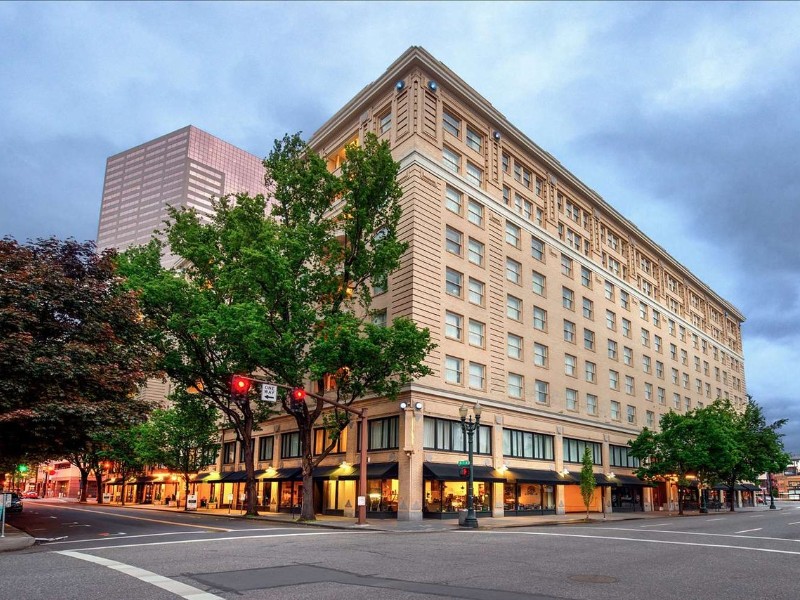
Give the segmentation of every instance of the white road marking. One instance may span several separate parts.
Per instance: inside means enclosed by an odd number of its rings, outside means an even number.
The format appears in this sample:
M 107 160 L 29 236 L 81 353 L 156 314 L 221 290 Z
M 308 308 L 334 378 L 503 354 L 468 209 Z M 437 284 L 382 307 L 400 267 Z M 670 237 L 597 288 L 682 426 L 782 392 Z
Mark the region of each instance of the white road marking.
M 708 522 L 713 521 L 723 520 L 726 518 L 724 517 L 717 517 L 719 518 L 714 518 L 706 519 L 704 520 Z
M 673 530 L 648 530 L 655 533 L 663 533 L 677 535 L 696 536 L 719 537 L 726 537 L 751 539 L 757 539 L 777 541 L 788 542 L 800 542 L 800 540 L 762 536 L 740 536 L 732 534 L 705 533 L 701 532 L 677 531 Z M 597 530 L 625 531 L 641 533 L 638 529 L 626 528 L 604 527 L 593 527 Z
M 110 568 L 148 583 L 184 598 L 194 600 L 225 600 L 221 597 L 204 591 L 200 589 L 137 567 L 116 561 L 74 551 L 57 551 L 61 554 Z
M 792 522 L 788 523 L 788 525 L 795 525 L 800 524 L 800 522 Z
M 530 535 L 560 537 L 571 537 L 606 540 L 673 545 L 680 545 L 727 549 L 731 549 L 739 551 L 744 550 L 759 552 L 784 554 L 795 555 L 800 555 L 800 551 L 791 551 L 761 548 L 731 545 L 717 544 L 711 544 L 687 542 L 662 540 L 641 539 L 607 536 L 598 536 L 578 534 L 570 534 L 543 532 L 511 531 L 494 531 L 488 533 L 512 535 Z
M 757 528 L 753 529 L 743 530 L 735 532 L 735 534 L 747 533 L 750 532 L 755 531 L 759 531 L 763 529 L 761 528 Z
M 641 528 L 654 527 L 658 527 L 664 525 L 662 524 L 652 524 L 648 525 L 644 525 L 638 526 Z
M 125 536 L 125 540 L 139 538 L 165 536 L 184 535 L 200 535 L 206 532 L 192 530 L 192 531 L 165 532 L 150 534 L 128 535 L 122 532 L 114 534 L 110 534 L 106 537 L 54 542 L 47 545 L 84 543 L 89 542 L 99 541 L 103 542 L 108 541 L 117 541 L 123 538 L 110 536 Z M 257 528 L 249 530 L 231 530 L 234 531 L 270 531 L 286 529 L 294 529 L 285 527 L 274 527 L 272 528 Z M 231 539 L 229 538 L 221 538 L 224 539 Z
M 166 524 L 187 527 L 192 527 L 201 529 L 228 532 L 233 531 L 232 529 L 194 524 L 173 522 L 159 519 L 155 519 L 131 515 L 127 515 L 99 510 L 85 509 L 69 507 L 60 507 L 69 510 L 102 514 L 107 516 L 112 515 L 115 517 L 132 519 L 156 523 Z
M 89 551 L 114 549 L 136 547 L 198 543 L 205 543 L 226 541 L 233 540 L 256 540 L 266 538 L 312 536 L 335 535 L 340 535 L 346 533 L 359 533 L 357 532 L 336 531 L 332 532 L 318 532 L 300 533 L 250 536 L 234 536 L 171 541 L 155 542 L 136 544 L 126 544 L 85 548 L 80 550 Z M 59 553 L 70 552 L 68 551 L 54 551 Z

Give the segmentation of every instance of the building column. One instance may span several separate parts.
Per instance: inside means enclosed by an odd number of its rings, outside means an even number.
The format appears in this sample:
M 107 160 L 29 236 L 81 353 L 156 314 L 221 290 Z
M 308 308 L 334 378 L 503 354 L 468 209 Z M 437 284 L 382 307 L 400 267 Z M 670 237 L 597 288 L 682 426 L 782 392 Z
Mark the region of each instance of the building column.
M 563 453 L 563 426 L 557 426 L 554 438 L 554 459 L 556 472 L 560 473 L 564 470 Z M 555 510 L 556 514 L 561 515 L 565 514 L 565 497 L 563 485 L 555 485 Z
M 493 468 L 498 471 L 502 470 L 504 465 L 503 448 L 503 417 L 500 415 L 495 416 L 492 428 L 492 439 L 491 439 L 493 459 Z M 492 503 L 491 517 L 504 517 L 504 482 L 496 482 L 492 484 Z
M 604 434 L 601 446 L 601 458 L 603 473 L 604 474 L 613 472 L 610 461 L 610 439 L 608 434 Z M 611 486 L 603 486 L 602 502 L 603 502 L 602 512 L 609 515 L 612 511 L 611 492 Z
M 406 401 L 408 405 L 400 414 L 400 428 L 399 437 L 403 441 L 398 455 L 398 507 L 397 520 L 402 521 L 422 521 L 423 492 L 423 464 L 424 460 L 423 445 L 424 400 L 411 394 Z M 417 401 L 422 402 L 423 406 L 420 410 L 415 409 L 414 405 Z

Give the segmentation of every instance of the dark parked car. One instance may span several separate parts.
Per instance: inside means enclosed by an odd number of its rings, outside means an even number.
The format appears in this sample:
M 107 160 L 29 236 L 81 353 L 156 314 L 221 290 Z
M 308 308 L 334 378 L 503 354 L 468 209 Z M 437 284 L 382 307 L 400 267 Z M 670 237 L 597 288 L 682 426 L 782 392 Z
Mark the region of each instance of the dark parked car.
M 22 498 L 15 492 L 11 492 L 11 501 L 10 505 L 5 508 L 9 513 L 14 512 L 22 512 L 23 508 Z

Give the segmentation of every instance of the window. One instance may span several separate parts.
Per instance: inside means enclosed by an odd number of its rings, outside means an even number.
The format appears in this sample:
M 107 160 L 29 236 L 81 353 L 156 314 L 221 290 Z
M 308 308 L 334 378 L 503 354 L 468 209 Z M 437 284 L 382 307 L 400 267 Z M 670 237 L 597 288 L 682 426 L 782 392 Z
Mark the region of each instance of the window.
M 463 274 L 450 268 L 446 268 L 446 293 L 454 296 L 461 297 L 463 284 Z
M 506 258 L 506 276 L 508 280 L 516 284 L 521 284 L 521 269 L 522 267 L 520 263 L 510 258 Z
M 536 380 L 535 383 L 535 399 L 537 403 L 543 404 L 547 404 L 549 401 L 549 385 L 546 381 Z
M 372 282 L 372 293 L 373 297 L 383 294 L 387 291 L 388 287 L 388 282 L 386 276 L 381 279 L 377 279 Z
M 545 246 L 543 242 L 537 238 L 532 236 L 531 239 L 531 253 L 532 257 L 540 261 L 544 262 L 544 252 Z
M 680 341 L 685 342 L 686 340 L 686 330 L 684 326 L 680 325 L 679 328 L 679 337 Z
M 509 171 L 510 158 L 508 154 L 504 153 L 502 153 L 501 163 L 502 171 L 506 173 Z
M 614 389 L 615 390 L 619 389 L 619 373 L 614 370 L 609 370 L 609 385 L 610 389 Z
M 523 359 L 523 340 L 520 336 L 513 334 L 509 333 L 507 336 L 507 353 L 509 357 L 521 360 Z
M 504 428 L 503 431 L 503 456 L 543 460 L 554 460 L 554 440 L 553 436 Z
M 691 399 L 688 397 L 684 397 L 684 408 L 686 412 L 690 411 L 691 409 Z
M 624 290 L 620 290 L 620 299 L 622 308 L 629 310 L 630 307 L 629 296 L 628 292 Z
M 563 332 L 564 340 L 568 342 L 575 343 L 575 334 L 576 330 L 575 323 L 564 319 L 563 324 Z
M 593 331 L 584 328 L 584 348 L 593 351 L 595 348 L 595 335 Z
M 665 405 L 665 396 L 666 392 L 664 388 L 658 387 L 657 389 L 657 393 L 658 403 L 662 405 Z
M 577 390 L 567 388 L 565 396 L 567 410 L 576 411 L 578 410 L 578 394 Z
M 547 311 L 541 308 L 534 306 L 533 311 L 533 325 L 535 329 L 542 331 L 546 331 L 547 325 Z
M 639 305 L 640 318 L 646 321 L 648 320 L 648 307 L 644 302 L 640 302 Z
M 472 129 L 471 127 L 467 126 L 466 133 L 466 143 L 468 147 L 477 152 L 481 152 L 483 139 L 481 135 Z
M 652 401 L 652 393 L 653 387 L 651 383 L 645 383 L 644 385 L 645 399 L 648 401 Z
M 485 286 L 483 282 L 470 277 L 468 284 L 468 299 L 470 303 L 482 306 L 484 305 L 484 295 Z
M 468 245 L 468 260 L 472 263 L 482 267 L 484 264 L 484 255 L 485 251 L 484 244 L 472 238 L 469 238 Z
M 586 394 L 586 401 L 587 413 L 591 415 L 597 415 L 598 404 L 597 400 L 597 396 L 590 394 Z
M 614 286 L 610 281 L 605 281 L 604 288 L 604 294 L 606 299 L 612 301 L 614 300 Z
M 523 397 L 523 391 L 524 387 L 522 374 L 508 373 L 507 380 L 507 386 L 508 396 L 510 397 L 519 399 Z
M 631 338 L 631 321 L 623 317 L 622 320 L 622 332 L 625 337 L 630 338 Z
M 606 318 L 607 328 L 611 330 L 616 330 L 616 317 L 615 313 L 609 310 L 606 310 Z
M 561 258 L 561 270 L 562 274 L 566 276 L 571 278 L 573 269 L 573 263 L 572 259 L 562 253 Z
M 584 287 L 590 288 L 592 287 L 591 282 L 591 271 L 587 268 L 581 265 L 581 282 Z
M 391 124 L 392 116 L 390 111 L 381 116 L 378 121 L 380 135 L 383 135 L 391 129 Z
M 665 378 L 664 377 L 664 369 L 663 362 L 659 361 L 656 361 L 656 376 L 661 379 Z
M 393 416 L 368 421 L 368 450 L 375 450 L 398 449 L 398 444 L 399 416 Z
M 547 346 L 538 343 L 534 343 L 534 365 L 546 368 L 548 365 L 548 350 Z
M 485 345 L 485 324 L 481 322 L 471 319 L 469 319 L 469 326 L 468 340 L 469 344 L 475 346 L 483 348 Z
M 222 452 L 223 460 L 223 464 L 231 464 L 235 463 L 235 456 L 236 442 L 224 442 Z
M 383 309 L 375 311 L 372 317 L 372 323 L 378 326 L 385 327 L 387 324 L 387 309 Z
M 682 384 L 685 389 L 689 389 L 689 377 L 688 373 L 682 373 Z
M 289 432 L 281 434 L 281 458 L 294 458 L 302 456 L 302 445 L 299 432 Z
M 466 167 L 466 179 L 472 183 L 477 186 L 482 186 L 482 181 L 483 171 L 478 167 L 471 162 L 467 160 Z
M 461 156 L 457 153 L 453 151 L 446 147 L 444 147 L 442 152 L 444 164 L 445 168 L 455 173 L 460 173 L 461 167 Z
M 445 247 L 447 252 L 461 256 L 463 243 L 463 233 L 448 226 L 446 228 L 446 242 Z
M 660 353 L 662 348 L 662 338 L 658 335 L 654 335 L 654 349 L 658 352 Z
M 635 391 L 635 382 L 633 377 L 625 375 L 625 392 L 630 395 L 634 395 Z
M 521 321 L 522 317 L 522 300 L 513 296 L 509 295 L 507 297 L 507 316 L 512 319 L 517 321 Z
M 596 367 L 595 363 L 586 360 L 585 365 L 585 377 L 586 381 L 591 383 L 595 383 L 596 379 Z
M 613 340 L 609 339 L 607 342 L 608 353 L 608 357 L 614 360 L 617 360 L 617 342 Z
M 545 296 L 546 282 L 546 277 L 543 275 L 533 270 L 532 275 L 532 286 L 533 292 L 541 296 Z
M 639 459 L 629 455 L 630 448 L 626 446 L 609 445 L 609 454 L 610 464 L 612 467 L 637 468 L 641 465 Z
M 616 421 L 620 421 L 621 419 L 620 402 L 611 400 L 610 405 L 610 418 Z
M 562 305 L 566 308 L 570 310 L 574 310 L 574 292 L 568 288 L 562 286 Z
M 245 448 L 244 444 L 240 443 L 239 446 L 239 462 L 245 462 Z M 251 438 L 250 448 L 255 460 L 255 438 Z
M 332 432 L 324 428 L 318 428 L 314 430 L 314 446 L 313 453 L 316 455 L 323 453 L 328 446 L 333 442 L 332 436 Z M 331 454 L 341 454 L 346 452 L 347 448 L 347 427 L 337 434 L 337 436 L 331 450 Z
M 445 336 L 449 338 L 456 339 L 460 341 L 462 340 L 463 321 L 463 316 L 446 310 L 445 317 Z
M 680 350 L 681 360 L 681 364 L 686 365 L 688 364 L 688 355 L 686 350 L 682 349 Z
M 467 452 L 467 444 L 460 421 L 449 420 L 429 417 L 425 416 L 424 419 L 423 448 L 428 449 L 461 452 Z M 491 426 L 480 425 L 475 436 L 475 454 L 491 455 Z
M 565 374 L 569 376 L 575 377 L 577 368 L 577 357 L 565 353 Z
M 467 217 L 469 222 L 474 224 L 480 227 L 483 227 L 484 211 L 484 206 L 478 202 L 472 199 L 469 199 L 468 204 L 468 213 Z
M 681 398 L 679 393 L 673 393 L 673 407 L 676 409 L 680 409 L 681 405 Z
M 583 309 L 583 316 L 589 320 L 593 320 L 593 301 L 585 297 L 584 297 L 582 301 Z
M 462 210 L 462 193 L 447 185 L 445 203 L 446 208 L 452 212 L 460 215 Z
M 485 389 L 485 379 L 486 367 L 482 364 L 471 362 L 469 364 L 469 388 L 481 390 Z
M 644 372 L 646 373 L 650 373 L 651 371 L 651 359 L 649 356 L 643 355 L 642 360 L 642 367 Z
M 445 361 L 445 381 L 449 383 L 458 384 L 462 384 L 463 366 L 463 361 L 462 359 L 450 356 L 446 356 Z
M 623 349 L 623 360 L 626 365 L 632 366 L 633 360 L 633 352 L 631 348 L 625 346 Z
M 661 320 L 659 311 L 658 311 L 654 309 L 652 312 L 652 317 L 653 325 L 660 328 L 660 324 Z
M 456 137 L 460 137 L 461 124 L 461 120 L 451 114 L 447 110 L 443 110 L 443 127 L 446 132 Z
M 677 360 L 677 347 L 674 343 L 670 343 L 670 356 L 672 360 Z
M 646 411 L 646 425 L 647 427 L 652 429 L 654 426 L 654 412 L 650 410 Z
M 274 436 L 261 436 L 259 440 L 258 461 L 270 461 L 273 459 L 274 449 Z
M 521 233 L 521 229 L 516 225 L 508 221 L 507 220 L 505 227 L 505 236 L 506 242 L 516 248 L 520 248 Z
M 565 437 L 563 440 L 563 461 L 573 463 L 581 463 L 583 459 L 584 449 L 588 447 L 592 456 L 593 464 L 598 465 L 602 464 L 601 443 L 579 440 Z

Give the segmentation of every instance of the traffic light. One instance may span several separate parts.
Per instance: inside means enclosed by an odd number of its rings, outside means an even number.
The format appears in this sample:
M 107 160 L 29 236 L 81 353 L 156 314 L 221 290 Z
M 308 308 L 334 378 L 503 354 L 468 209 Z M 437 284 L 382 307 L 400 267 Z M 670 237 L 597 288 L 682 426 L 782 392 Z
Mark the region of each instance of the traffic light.
M 28 467 L 25 465 L 19 465 L 18 468 L 19 473 L 24 475 L 25 474 L 28 472 Z
M 294 409 L 298 409 L 302 407 L 305 403 L 306 399 L 306 391 L 300 387 L 295 387 L 290 392 L 290 398 L 289 396 L 291 407 Z
M 461 466 L 459 470 L 459 474 L 461 478 L 463 478 L 468 479 L 470 475 L 470 467 L 468 466 Z
M 248 393 L 251 387 L 252 382 L 249 378 L 241 376 L 233 375 L 231 382 L 231 391 L 233 394 L 244 395 Z

